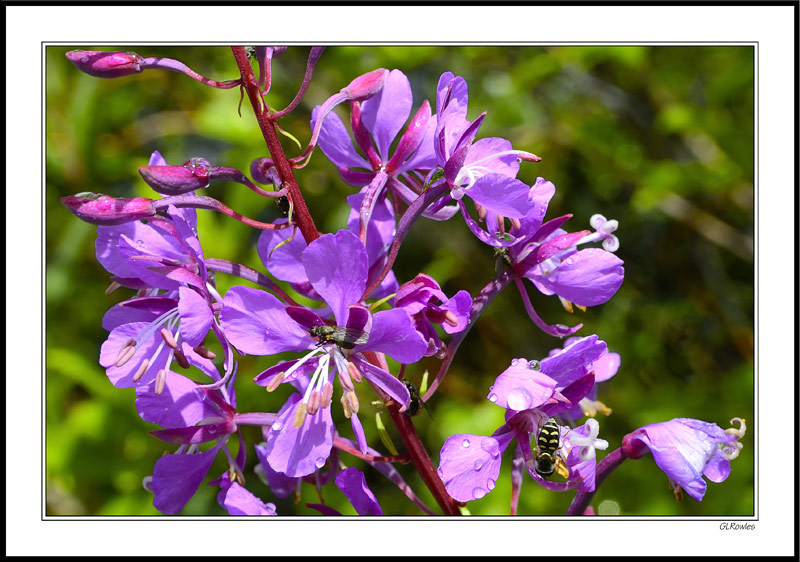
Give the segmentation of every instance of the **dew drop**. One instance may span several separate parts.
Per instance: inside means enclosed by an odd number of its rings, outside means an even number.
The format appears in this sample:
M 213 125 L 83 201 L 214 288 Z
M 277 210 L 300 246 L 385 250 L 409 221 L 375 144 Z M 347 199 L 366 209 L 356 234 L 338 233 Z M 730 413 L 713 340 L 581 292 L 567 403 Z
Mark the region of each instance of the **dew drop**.
M 321 468 L 325 465 L 326 459 L 322 457 L 318 457 L 315 461 L 315 464 L 317 468 Z
M 487 486 L 490 491 L 494 489 L 495 485 L 495 481 L 491 478 L 487 480 Z
M 477 471 L 478 471 L 482 468 L 483 464 L 483 462 L 479 459 L 475 461 L 474 465 L 474 469 Z
M 470 442 L 468 439 L 464 439 L 461 444 L 463 448 L 467 448 L 470 446 Z
M 481 443 L 481 448 L 485 451 L 489 453 L 493 458 L 498 458 L 500 455 L 499 447 L 496 440 L 492 438 L 485 438 Z
M 474 500 L 475 499 L 479 499 L 485 496 L 486 495 L 486 491 L 481 488 L 477 487 L 472 490 Z
M 525 410 L 530 408 L 533 402 L 533 399 L 530 393 L 524 388 L 520 387 L 516 387 L 509 393 L 508 400 L 508 408 L 519 411 Z
M 532 360 L 528 362 L 528 369 L 539 371 L 541 370 L 541 363 L 537 360 Z
M 283 426 L 283 423 L 280 421 L 276 421 L 271 425 L 271 429 L 275 431 L 279 431 Z
M 511 362 L 511 366 L 515 366 L 519 363 L 518 359 L 513 359 Z
M 495 393 L 491 393 L 488 397 L 489 401 L 493 403 L 497 402 L 498 398 L 498 397 Z
M 136 240 L 136 245 L 140 248 L 144 249 L 146 246 L 145 242 L 143 240 L 139 239 L 140 240 Z

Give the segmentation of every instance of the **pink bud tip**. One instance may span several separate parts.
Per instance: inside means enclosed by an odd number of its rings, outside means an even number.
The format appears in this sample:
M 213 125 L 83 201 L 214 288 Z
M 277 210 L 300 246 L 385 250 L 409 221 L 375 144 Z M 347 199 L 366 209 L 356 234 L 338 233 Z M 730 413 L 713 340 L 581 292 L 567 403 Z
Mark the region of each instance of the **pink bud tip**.
M 381 90 L 388 75 L 389 71 L 385 69 L 377 69 L 367 73 L 356 78 L 346 87 L 342 91 L 347 97 L 348 101 L 363 101 L 375 95 Z
M 92 76 L 103 78 L 115 78 L 142 72 L 142 64 L 144 60 L 141 56 L 133 52 L 127 51 L 106 52 L 102 51 L 94 51 L 74 50 L 66 53 L 66 57 L 81 71 Z
M 107 226 L 118 225 L 137 220 L 153 217 L 156 213 L 153 200 L 144 198 L 116 198 L 98 193 L 84 192 L 72 196 L 62 197 L 61 202 L 76 216 L 86 222 L 97 225 Z
M 622 442 L 623 451 L 628 458 L 633 459 L 637 459 L 649 452 L 649 448 L 639 439 L 636 438 L 638 431 L 635 431 L 624 436 Z

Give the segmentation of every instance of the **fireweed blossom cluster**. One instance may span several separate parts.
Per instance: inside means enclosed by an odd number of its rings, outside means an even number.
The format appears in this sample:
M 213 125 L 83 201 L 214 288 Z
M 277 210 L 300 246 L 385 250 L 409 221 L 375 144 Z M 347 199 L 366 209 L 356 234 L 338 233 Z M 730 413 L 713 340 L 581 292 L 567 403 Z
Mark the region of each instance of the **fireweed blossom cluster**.
M 290 158 L 279 143 L 280 119 L 299 108 L 324 49 L 311 48 L 304 78 L 290 104 L 279 110 L 269 106 L 273 62 L 286 47 L 231 47 L 240 77 L 222 81 L 207 79 L 178 61 L 128 52 L 72 51 L 66 57 L 81 71 L 100 78 L 120 78 L 151 70 L 178 71 L 212 88 L 240 88 L 250 102 L 270 155 L 251 162 L 250 176 L 197 155 L 172 166 L 156 151 L 138 172 L 154 192 L 153 197 L 119 198 L 87 191 L 61 200 L 80 219 L 97 225 L 96 256 L 111 276 L 110 289 L 133 293 L 107 311 L 101 322 L 109 334 L 98 359 L 113 386 L 135 389 L 137 413 L 156 428 L 149 433 L 172 447 L 142 480 L 161 513 L 179 514 L 204 482 L 216 488 L 218 505 L 233 516 L 274 516 L 278 511 L 270 499 L 300 498 L 303 487 L 315 487 L 321 502 L 305 506 L 329 517 L 341 513 L 323 502 L 323 489 L 333 481 L 359 515 L 380 516 L 385 510 L 367 484 L 373 476 L 347 464 L 354 458 L 383 475 L 424 513 L 435 514 L 408 485 L 400 472 L 417 473 L 444 515 L 466 514 L 465 503 L 490 494 L 500 478 L 511 478 L 511 514 L 516 514 L 524 474 L 547 490 L 576 492 L 568 514 L 590 514 L 593 492 L 621 461 L 651 455 L 677 495 L 683 490 L 700 502 L 708 480 L 722 482 L 741 448 L 746 424 L 725 431 L 712 423 L 685 418 L 650 424 L 625 435 L 621 446 L 601 458 L 614 436 L 601 436 L 597 414 L 608 416 L 612 410 L 598 399 L 598 385 L 616 376 L 623 361 L 597 335 L 577 336 L 581 326 L 550 325 L 538 316 L 528 294 L 529 283 L 542 295 L 557 295 L 567 312 L 608 302 L 621 286 L 625 275 L 614 221 L 595 213 L 586 230 L 564 230 L 571 215 L 544 219 L 556 186 L 541 177 L 531 186 L 517 178 L 521 164 L 541 160 L 500 137 L 478 138 L 487 112 L 468 118 L 468 82 L 448 71 L 442 74 L 434 91 L 434 112 L 429 101 L 414 102 L 408 77 L 399 70 L 378 69 L 356 77 L 312 111 L 308 146 Z M 502 410 L 504 422 L 489 436 L 454 432 L 442 445 L 437 471 L 415 428 L 414 416 L 437 390 L 465 336 L 495 296 L 513 282 L 532 323 L 548 336 L 569 337 L 542 359 L 515 358 L 497 376 L 485 398 Z M 429 271 L 399 279 L 392 267 L 408 233 L 421 216 L 443 222 L 459 214 L 475 237 L 497 254 L 497 275 L 480 291 L 445 289 Z M 329 233 L 319 232 L 295 176 L 319 147 L 342 179 L 357 190 L 347 196 L 348 219 Z M 255 268 L 203 253 L 196 210 L 216 212 L 260 230 L 256 249 L 263 267 Z M 216 198 L 219 188 L 240 185 L 275 203 L 282 217 L 266 223 L 249 218 L 261 209 L 233 210 Z M 389 415 L 388 429 L 379 416 L 373 424 L 387 453 L 374 448 L 362 406 L 367 401 Z M 239 411 L 237 397 L 253 383 L 267 390 L 257 411 Z M 273 497 L 259 497 L 248 488 L 248 452 Z M 441 364 L 431 386 L 417 389 L 405 376 L 421 377 L 421 359 Z M 237 355 L 262 356 L 261 372 L 240 373 Z M 218 274 L 245 281 L 260 288 L 230 282 L 223 296 L 215 284 Z M 501 474 L 501 459 L 509 448 L 513 456 L 510 474 Z M 257 426 L 264 440 L 249 443 L 247 425 Z M 341 104 L 350 110 L 347 124 L 332 109 Z

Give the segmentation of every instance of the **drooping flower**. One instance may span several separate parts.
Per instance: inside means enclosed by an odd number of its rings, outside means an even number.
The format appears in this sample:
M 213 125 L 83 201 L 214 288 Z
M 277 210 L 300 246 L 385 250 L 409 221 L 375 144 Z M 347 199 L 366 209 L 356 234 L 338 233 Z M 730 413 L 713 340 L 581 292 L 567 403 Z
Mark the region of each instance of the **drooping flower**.
M 155 464 L 150 486 L 154 494 L 154 506 L 163 513 L 173 514 L 179 512 L 195 493 L 208 472 L 219 451 L 225 452 L 229 462 L 230 472 L 241 478 L 245 460 L 245 450 L 239 429 L 239 425 L 254 425 L 269 426 L 276 418 L 276 414 L 259 412 L 237 413 L 233 384 L 210 390 L 177 373 L 168 378 L 162 392 L 156 393 L 155 384 L 136 387 L 136 407 L 140 417 L 146 421 L 159 425 L 164 429 L 151 430 L 151 434 L 163 441 L 179 445 L 178 450 L 174 453 L 162 456 Z M 228 451 L 227 442 L 231 435 L 236 435 L 239 440 L 239 454 L 235 460 Z M 208 449 L 200 452 L 200 444 L 215 443 Z
M 621 286 L 624 278 L 623 262 L 613 253 L 620 245 L 614 233 L 617 227 L 617 221 L 607 220 L 601 215 L 594 215 L 590 221 L 596 232 L 583 231 L 568 233 L 560 228 L 572 215 L 567 215 L 543 222 L 549 201 L 556 190 L 551 182 L 538 178 L 532 189 L 533 210 L 509 230 L 506 237 L 514 242 L 508 249 L 508 259 L 518 276 L 529 280 L 545 295 L 557 295 L 566 309 L 572 313 L 572 303 L 580 307 L 596 306 L 609 300 Z M 580 328 L 582 324 L 572 327 L 545 324 L 535 312 L 522 282 L 519 278 L 515 281 L 531 318 L 542 330 L 552 335 L 561 337 L 572 334 Z M 602 241 L 603 249 L 591 248 L 577 249 L 581 245 Z
M 463 331 L 468 324 L 472 302 L 472 298 L 466 290 L 459 290 L 452 298 L 448 298 L 433 277 L 420 273 L 412 280 L 402 285 L 398 290 L 395 297 L 395 306 L 406 310 L 413 319 L 417 329 L 428 342 L 427 356 L 433 355 L 441 349 L 443 345 L 432 325 L 440 324 L 446 333 L 451 334 Z
M 233 287 L 225 296 L 221 322 L 231 343 L 244 354 L 267 355 L 289 351 L 308 352 L 298 360 L 279 363 L 255 377 L 256 383 L 273 390 L 284 381 L 291 382 L 306 376 L 310 378 L 302 396 L 291 396 L 272 428 L 267 443 L 267 459 L 273 469 L 294 477 L 308 475 L 326 462 L 332 446 L 334 428 L 330 411 L 334 379 L 338 378 L 343 390 L 342 404 L 362 451 L 366 449 L 366 441 L 358 415 L 359 405 L 353 384 L 365 377 L 399 404 L 408 405 L 409 393 L 402 381 L 366 360 L 362 354 L 369 351 L 384 353 L 402 363 L 412 363 L 420 359 L 427 349 L 427 344 L 416 330 L 408 313 L 399 308 L 373 313 L 359 302 L 366 285 L 369 262 L 366 249 L 353 233 L 344 230 L 322 236 L 310 244 L 301 254 L 305 278 L 332 312 L 334 325 L 313 310 L 297 306 L 285 306 L 269 293 L 243 287 Z M 337 334 L 356 334 L 348 339 L 333 337 Z
M 515 438 L 519 444 L 530 476 L 539 484 L 549 489 L 559 491 L 576 488 L 582 491 L 594 490 L 594 449 L 603 447 L 603 440 L 597 440 L 597 420 L 576 429 L 560 426 L 560 454 L 564 458 L 568 476 L 567 482 L 553 482 L 543 479 L 534 469 L 535 460 L 530 445 L 531 438 L 535 437 L 548 418 L 558 415 L 585 396 L 593 388 L 594 378 L 591 368 L 593 362 L 606 352 L 606 345 L 594 335 L 576 341 L 556 354 L 541 360 L 514 359 L 510 367 L 497 376 L 488 396 L 489 401 L 506 408 L 505 423 L 489 436 L 459 434 L 448 437 L 441 451 L 439 473 L 449 494 L 458 501 L 469 501 L 480 498 L 493 489 L 499 476 L 502 455 Z
M 208 331 L 213 331 L 225 350 L 225 376 L 213 384 L 223 384 L 232 371 L 233 363 L 229 347 L 216 320 L 215 314 L 221 306 L 222 300 L 206 267 L 201 246 L 196 233 L 196 215 L 193 209 L 180 209 L 170 206 L 167 216 L 144 223 L 137 221 L 111 227 L 99 227 L 96 245 L 98 261 L 111 273 L 114 283 L 137 289 L 146 296 L 134 298 L 112 308 L 104 317 L 103 325 L 111 333 L 101 349 L 100 363 L 115 386 L 124 387 L 149 384 L 155 378 L 158 382 L 157 389 L 161 389 L 174 361 L 184 368 L 194 365 L 212 376 L 217 373 L 208 360 L 215 356 L 202 346 Z
M 338 473 L 335 480 L 336 485 L 348 499 L 355 509 L 358 515 L 383 515 L 382 510 L 374 494 L 367 485 L 364 474 L 355 467 L 349 467 Z M 324 504 L 307 504 L 307 506 L 318 511 L 324 515 L 340 516 L 342 514 L 336 510 Z
M 746 433 L 745 420 L 733 417 L 730 424 L 739 423 L 739 428 L 734 427 L 724 430 L 715 424 L 689 418 L 677 418 L 672 420 L 647 425 L 634 431 L 623 438 L 623 450 L 630 459 L 640 458 L 649 451 L 653 456 L 655 462 L 668 477 L 677 498 L 681 496 L 680 489 L 684 490 L 697 501 L 701 501 L 705 494 L 707 486 L 703 476 L 716 483 L 724 481 L 730 473 L 730 461 L 737 457 L 742 447 L 740 440 Z
M 448 72 L 441 75 L 437 88 L 437 119 L 434 143 L 434 148 L 438 165 L 443 172 L 443 177 L 430 183 L 446 182 L 451 192 L 428 211 L 434 212 L 455 199 L 470 230 L 483 242 L 496 247 L 509 246 L 514 242 L 503 236 L 506 232 L 505 218 L 511 219 L 512 224 L 534 211 L 533 191 L 531 187 L 516 178 L 520 160 L 539 161 L 538 157 L 524 151 L 514 150 L 509 140 L 498 138 L 487 138 L 474 141 L 486 113 L 471 122 L 466 119 L 468 100 L 466 80 Z M 463 199 L 466 194 L 473 200 L 480 220 L 485 222 L 485 229 L 470 217 Z

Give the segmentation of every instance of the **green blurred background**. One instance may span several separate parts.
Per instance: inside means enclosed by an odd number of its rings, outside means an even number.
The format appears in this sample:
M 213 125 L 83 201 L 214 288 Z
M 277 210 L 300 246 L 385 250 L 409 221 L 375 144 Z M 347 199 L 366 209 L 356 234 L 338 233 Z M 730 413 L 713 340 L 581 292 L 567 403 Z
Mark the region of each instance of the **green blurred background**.
M 302 142 L 308 142 L 310 110 L 360 74 L 380 67 L 401 69 L 412 82 L 415 112 L 424 98 L 434 103 L 437 79 L 445 70 L 464 77 L 469 85 L 469 119 L 488 111 L 478 137 L 503 136 L 517 148 L 543 156 L 541 164 L 523 164 L 519 177 L 530 184 L 541 175 L 557 186 L 547 217 L 573 213 L 568 229 L 583 230 L 594 212 L 616 219 L 627 278 L 609 303 L 569 315 L 555 298 L 529 291 L 538 312 L 548 323 L 585 323 L 578 335 L 598 334 L 623 360 L 617 377 L 601 385 L 599 398 L 613 409 L 613 415 L 600 418 L 601 434 L 615 449 L 625 433 L 649 423 L 687 416 L 727 426 L 734 415 L 749 420 L 744 447 L 726 483 L 710 483 L 704 501 L 676 501 L 651 457 L 624 463 L 600 488 L 592 504 L 603 515 L 752 515 L 754 511 L 754 260 L 754 50 L 743 46 L 596 46 L 534 47 L 441 46 L 335 47 L 326 49 L 304 101 L 281 125 Z M 239 91 L 210 89 L 178 73 L 152 71 L 111 81 L 80 74 L 63 55 L 74 46 L 46 48 L 46 442 L 47 513 L 54 515 L 155 515 L 151 495 L 140 485 L 158 457 L 171 447 L 146 434 L 153 427 L 136 416 L 133 389 L 114 389 L 96 361 L 106 334 L 100 323 L 104 311 L 132 293 L 124 289 L 105 297 L 109 276 L 94 258 L 95 228 L 73 217 L 58 201 L 61 196 L 91 190 L 117 196 L 155 196 L 136 173 L 156 149 L 175 165 L 195 156 L 248 172 L 251 160 L 267 153 L 247 100 L 238 117 Z M 489 434 L 502 423 L 503 411 L 484 399 L 495 377 L 515 357 L 542 358 L 560 342 L 538 330 L 527 317 L 514 287 L 500 295 L 468 335 L 443 385 L 429 404 L 434 420 L 423 414 L 414 420 L 436 466 L 443 441 L 453 433 Z M 435 276 L 449 295 L 463 288 L 475 294 L 494 276 L 494 256 L 457 218 L 445 223 L 419 221 L 403 246 L 394 270 L 402 283 L 422 271 Z M 347 210 L 343 197 L 351 192 L 319 150 L 297 177 L 321 231 L 343 228 Z M 254 249 L 257 233 L 235 221 L 200 211 L 200 237 L 206 256 L 231 259 L 263 270 Z M 148 56 L 174 57 L 215 80 L 238 77 L 229 47 L 120 47 Z M 275 360 L 249 356 L 240 361 L 238 389 L 240 411 L 276 411 L 287 397 L 284 388 L 270 395 L 250 380 Z M 292 99 L 303 75 L 308 47 L 293 47 L 274 63 L 270 106 L 281 109 Z M 237 184 L 213 184 L 210 194 L 254 219 L 273 220 L 275 207 Z M 528 515 L 563 515 L 574 493 L 552 493 L 525 479 L 518 513 Z M 421 514 L 393 485 L 360 461 L 342 453 L 343 463 L 363 469 L 386 514 Z M 300 503 L 275 499 L 252 471 L 256 455 L 248 450 L 247 487 L 284 514 L 313 515 L 303 504 L 320 500 L 309 485 Z M 468 505 L 474 515 L 508 514 L 510 450 L 495 491 Z M 215 500 L 216 488 L 203 485 L 181 515 L 224 515 Z M 362 416 L 371 445 L 380 450 L 368 392 L 361 389 Z M 405 479 L 432 508 L 435 504 L 411 465 L 398 465 Z M 325 489 L 325 501 L 347 515 L 355 512 L 333 485 Z M 406 376 L 418 383 L 425 367 L 435 374 L 439 362 L 430 359 L 408 369 Z M 250 445 L 261 440 L 257 428 L 247 427 L 244 433 Z M 218 274 L 221 293 L 238 281 Z M 343 436 L 352 437 L 348 423 L 338 423 Z M 210 474 L 225 470 L 222 454 Z M 283 142 L 289 155 L 299 152 L 289 141 Z

